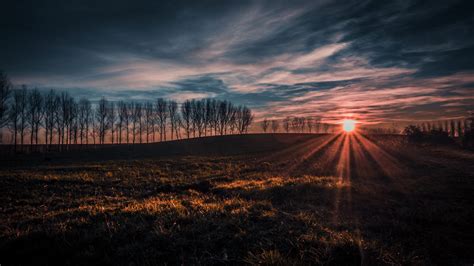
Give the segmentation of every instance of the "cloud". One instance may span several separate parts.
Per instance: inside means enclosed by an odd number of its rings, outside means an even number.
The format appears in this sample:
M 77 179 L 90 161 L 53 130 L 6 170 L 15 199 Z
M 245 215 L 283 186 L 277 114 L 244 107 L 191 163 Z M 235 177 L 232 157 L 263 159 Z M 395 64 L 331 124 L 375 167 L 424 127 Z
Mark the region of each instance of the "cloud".
M 62 88 L 85 97 L 144 100 L 159 97 L 167 97 L 181 101 L 191 98 L 214 97 L 252 106 L 260 117 L 282 117 L 293 113 L 324 116 L 329 122 L 351 114 L 367 122 L 408 119 L 462 116 L 473 105 L 474 39 L 472 10 L 474 6 L 472 1 L 455 0 L 448 3 L 425 3 L 417 1 L 396 1 L 386 2 L 373 0 L 355 1 L 211 1 L 207 4 L 200 1 L 144 1 L 134 4 L 124 1 L 101 1 L 92 5 L 79 0 L 66 3 L 51 1 L 23 1 L 7 4 L 4 9 L 10 11 L 0 18 L 0 28 L 9 41 L 0 42 L 0 68 L 8 72 L 15 83 L 48 88 Z
M 292 104 L 282 105 L 276 104 L 270 107 L 270 111 L 276 119 L 295 114 L 302 114 L 323 117 L 328 121 L 334 122 L 349 116 L 365 122 L 385 122 L 405 120 L 406 121 L 428 119 L 437 113 L 442 112 L 445 118 L 459 117 L 460 112 L 464 112 L 474 105 L 474 95 L 466 93 L 473 90 L 461 87 L 472 80 L 465 75 L 461 75 L 467 79 L 460 78 L 458 74 L 434 79 L 412 80 L 413 83 L 417 83 L 421 85 L 406 87 L 398 84 L 380 83 L 376 80 L 366 80 L 353 84 L 341 86 L 335 86 L 329 89 L 309 91 L 301 95 L 289 98 Z M 424 114 L 420 113 L 420 109 L 426 109 Z M 410 83 L 404 79 L 403 83 Z M 447 107 L 459 107 L 457 108 L 445 108 Z M 316 89 L 318 84 L 314 84 Z

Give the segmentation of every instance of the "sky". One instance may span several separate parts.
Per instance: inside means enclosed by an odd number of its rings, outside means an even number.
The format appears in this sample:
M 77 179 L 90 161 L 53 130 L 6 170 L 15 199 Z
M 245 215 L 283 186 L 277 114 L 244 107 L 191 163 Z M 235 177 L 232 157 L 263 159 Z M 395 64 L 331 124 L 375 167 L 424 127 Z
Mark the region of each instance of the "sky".
M 282 118 L 288 116 L 317 116 L 328 122 L 337 122 L 344 118 L 352 118 L 365 123 L 388 123 L 404 121 L 442 119 L 457 119 L 465 116 L 474 106 L 474 1 L 384 1 L 376 0 L 250 1 L 196 0 L 182 1 L 125 1 L 121 0 L 41 1 L 8 0 L 2 6 L 3 13 L 0 17 L 0 68 L 8 74 L 15 85 L 23 84 L 41 89 L 57 89 L 66 90 L 75 96 L 96 100 L 103 96 L 111 100 L 133 100 L 140 101 L 163 97 L 180 101 L 210 97 L 228 100 L 251 107 L 257 118 Z

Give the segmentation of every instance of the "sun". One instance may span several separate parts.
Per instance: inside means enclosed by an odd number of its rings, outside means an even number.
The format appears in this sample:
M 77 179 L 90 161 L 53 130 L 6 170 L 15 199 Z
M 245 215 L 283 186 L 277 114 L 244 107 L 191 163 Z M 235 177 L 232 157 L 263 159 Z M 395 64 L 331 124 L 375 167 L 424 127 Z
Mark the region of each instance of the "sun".
M 350 132 L 354 131 L 356 125 L 356 121 L 351 119 L 346 119 L 344 120 L 343 121 L 343 130 L 346 132 Z

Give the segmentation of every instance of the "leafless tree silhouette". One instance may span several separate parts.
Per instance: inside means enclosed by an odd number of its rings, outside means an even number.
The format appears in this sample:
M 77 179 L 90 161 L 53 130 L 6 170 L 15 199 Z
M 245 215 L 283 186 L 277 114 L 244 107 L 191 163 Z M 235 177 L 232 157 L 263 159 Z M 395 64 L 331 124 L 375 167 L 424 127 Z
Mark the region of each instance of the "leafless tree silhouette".
M 88 143 L 88 136 L 89 128 L 92 117 L 92 107 L 90 101 L 86 99 L 82 98 L 79 102 L 78 123 L 79 121 L 79 134 L 80 142 L 81 146 L 84 142 L 84 139 L 87 145 Z
M 50 90 L 46 95 L 45 97 L 44 104 L 44 119 L 45 139 L 45 143 L 48 144 L 50 149 L 53 142 L 54 132 L 57 120 L 56 115 L 58 114 L 57 110 L 59 105 L 59 100 L 54 90 Z
M 253 120 L 253 116 L 251 110 L 248 108 L 244 106 L 240 106 L 237 108 L 236 115 L 236 126 L 239 133 L 240 134 L 246 133 L 248 131 L 248 127 L 249 127 Z
M 173 135 L 175 134 L 176 138 L 179 139 L 179 135 L 180 119 L 178 111 L 178 105 L 176 101 L 169 101 L 168 104 L 168 111 L 170 119 L 170 127 L 171 139 L 173 139 Z
M 127 144 L 128 142 L 128 129 L 129 125 L 128 120 L 128 104 L 123 101 L 119 101 L 117 105 L 118 111 L 118 124 L 117 122 L 118 130 L 118 141 L 120 145 L 122 143 L 123 129 L 126 128 L 127 137 Z
M 456 135 L 455 133 L 456 129 L 455 122 L 456 121 L 452 120 L 450 122 L 450 135 L 453 139 Z
M 191 101 L 192 111 L 191 115 L 192 119 L 193 133 L 193 137 L 197 136 L 196 135 L 196 130 L 197 132 L 199 137 L 201 137 L 203 132 L 204 124 L 205 106 L 202 101 L 198 100 L 193 100 Z
M 36 89 L 29 91 L 27 96 L 28 101 L 27 108 L 28 122 L 30 129 L 30 145 L 38 144 L 38 136 L 40 127 L 43 119 L 44 111 L 44 101 L 43 97 L 40 92 Z
M 153 137 L 154 139 L 154 129 L 155 125 L 154 120 L 155 122 L 155 115 L 154 117 L 155 111 L 152 103 L 148 102 L 147 101 L 144 105 L 144 119 L 145 129 L 146 141 L 148 144 L 150 134 L 153 134 L 152 138 Z
M 16 150 L 17 150 L 18 140 L 18 134 L 20 131 L 20 126 L 22 122 L 22 119 L 21 112 L 25 109 L 26 105 L 26 98 L 25 91 L 23 90 L 14 90 L 13 93 L 13 99 L 10 107 L 8 115 L 9 115 L 9 126 L 12 132 L 13 141 L 15 149 Z
M 12 132 L 14 145 L 17 151 L 18 140 L 18 136 L 21 139 L 19 144 L 24 145 L 24 139 L 25 131 L 27 127 L 27 103 L 28 105 L 27 98 L 27 90 L 26 86 L 22 86 L 22 88 L 20 89 L 13 90 L 13 99 L 10 107 L 8 112 L 9 126 Z
M 95 111 L 95 118 L 97 122 L 98 129 L 99 143 L 104 145 L 105 141 L 105 136 L 109 126 L 107 117 L 108 115 L 108 101 L 103 97 L 99 102 Z
M 291 118 L 290 117 L 286 117 L 283 121 L 283 127 L 286 133 L 289 133 L 290 129 Z
M 275 133 L 278 131 L 280 124 L 279 126 L 279 121 L 277 120 L 272 120 L 271 123 L 271 128 L 273 133 Z
M 157 99 L 155 107 L 157 116 L 157 120 L 160 134 L 160 141 L 166 140 L 166 127 L 168 116 L 168 114 L 167 101 L 161 98 L 160 98 L 158 99 Z
M 191 102 L 190 100 L 186 100 L 182 105 L 181 108 L 182 122 L 182 126 L 185 131 L 187 138 L 190 138 L 191 128 L 192 119 L 191 118 L 192 109 Z
M 457 123 L 457 136 L 460 138 L 464 137 L 463 136 L 462 123 L 463 122 L 458 120 Z
M 117 114 L 114 102 L 109 102 L 106 107 L 107 116 L 106 117 L 107 128 L 110 129 L 111 135 L 111 143 L 114 144 L 115 138 L 116 128 Z
M 8 105 L 8 101 L 11 94 L 12 89 L 12 85 L 7 75 L 1 71 L 0 72 L 0 143 L 3 143 L 3 130 L 6 125 L 7 125 L 8 121 L 8 110 L 9 112 Z
M 266 133 L 269 127 L 270 123 L 270 121 L 266 118 L 264 118 L 261 122 L 261 127 L 264 133 Z
M 229 104 L 231 104 L 227 101 L 221 101 L 220 103 L 219 101 L 218 114 L 218 121 L 219 131 L 220 135 L 224 135 L 226 133 L 226 129 L 229 121 Z
M 138 136 L 139 137 L 139 141 L 141 144 L 142 140 L 142 136 L 141 138 L 142 130 L 142 104 L 140 103 L 133 103 L 132 108 L 132 114 L 131 118 L 132 122 L 132 143 L 135 144 L 136 142 L 136 137 Z

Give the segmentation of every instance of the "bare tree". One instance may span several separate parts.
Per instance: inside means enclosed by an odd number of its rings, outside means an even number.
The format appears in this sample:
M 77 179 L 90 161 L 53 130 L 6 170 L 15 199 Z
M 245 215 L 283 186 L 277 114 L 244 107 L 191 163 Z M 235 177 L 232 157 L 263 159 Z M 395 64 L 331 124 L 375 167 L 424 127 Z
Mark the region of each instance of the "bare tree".
M 157 127 L 158 127 L 157 123 L 158 123 L 157 113 L 152 102 L 150 102 L 150 107 L 151 117 L 149 122 L 150 124 L 150 128 L 153 142 L 156 142 L 156 133 L 158 129 Z
M 145 128 L 146 140 L 147 144 L 149 141 L 149 137 L 154 131 L 154 125 L 153 121 L 155 120 L 154 117 L 154 108 L 152 103 L 148 102 L 147 101 L 144 105 L 144 118 Z
M 312 117 L 307 117 L 306 119 L 306 123 L 308 130 L 309 133 L 312 133 L 314 126 L 314 118 Z
M 276 133 L 278 130 L 280 126 L 279 123 L 279 121 L 274 119 L 274 120 L 271 121 L 271 128 L 273 133 Z
M 207 135 L 208 129 L 210 129 L 213 118 L 213 99 L 209 99 L 209 98 L 204 100 L 204 111 L 203 124 L 204 130 L 203 128 L 204 134 L 206 137 Z M 212 133 L 212 128 L 211 131 Z
M 108 101 L 103 97 L 99 102 L 97 106 L 96 107 L 95 114 L 95 118 L 97 122 L 98 131 L 99 141 L 100 144 L 104 144 L 105 140 L 105 136 L 108 129 L 107 117 L 108 115 Z
M 261 123 L 261 127 L 264 133 L 266 133 L 268 128 L 270 124 L 270 121 L 266 118 L 264 118 Z
M 58 112 L 57 111 L 59 103 L 57 95 L 56 95 L 54 90 L 50 90 L 46 95 L 44 101 L 44 117 L 45 139 L 45 143 L 50 145 L 51 146 L 53 142 L 53 138 L 54 130 L 57 120 L 56 116 Z
M 231 103 L 228 107 L 228 118 L 229 116 L 228 123 L 228 127 L 231 134 L 235 134 L 234 133 L 237 129 L 237 114 L 238 108 L 236 107 Z
M 227 107 L 226 116 L 226 123 L 224 127 L 224 134 L 225 134 L 229 133 L 226 131 L 231 129 L 231 124 L 233 121 L 235 113 L 235 108 L 232 102 L 228 101 L 225 102 L 227 102 L 226 107 Z
M 133 110 L 134 108 L 133 103 L 127 103 L 124 111 L 126 111 L 125 118 L 124 118 L 126 133 L 126 143 L 129 144 L 130 142 L 129 138 L 130 134 L 130 123 L 132 122 L 133 114 Z
M 198 136 L 201 137 L 203 129 L 203 124 L 205 113 L 205 107 L 203 103 L 203 101 L 197 100 L 192 100 L 191 103 L 192 108 L 191 109 L 191 116 L 193 132 L 193 137 L 196 137 L 196 131 L 198 132 Z
M 59 97 L 59 112 L 57 116 L 58 121 L 57 123 L 58 133 L 58 137 L 59 139 L 58 144 L 64 144 L 66 138 L 66 144 L 67 142 L 68 132 L 68 128 L 70 109 L 69 104 L 70 106 L 70 97 L 68 93 L 63 91 Z
M 27 88 L 24 84 L 21 89 L 19 95 L 20 99 L 20 103 L 21 109 L 19 110 L 20 114 L 19 132 L 20 136 L 20 144 L 23 145 L 24 143 L 24 139 L 26 131 L 28 126 L 27 119 L 28 114 L 27 111 L 27 103 L 28 105 L 27 98 Z
M 297 132 L 299 129 L 300 128 L 299 123 L 300 121 L 298 117 L 293 117 L 291 121 L 291 128 L 293 132 Z
M 4 73 L 0 71 L 0 143 L 3 143 L 3 128 L 7 125 L 8 121 L 8 101 L 12 90 L 12 86 L 10 81 L 7 75 Z
M 290 129 L 291 119 L 291 117 L 286 117 L 283 121 L 283 127 L 286 133 L 289 133 Z
M 69 144 L 77 144 L 78 132 L 78 113 L 79 111 L 78 104 L 75 100 L 75 99 L 71 97 L 70 99 L 69 108 L 69 119 L 68 123 L 69 127 Z
M 128 103 L 126 109 L 127 107 L 127 113 L 124 120 L 125 122 L 125 133 L 127 134 L 126 139 L 128 145 L 130 142 L 130 126 L 133 120 L 133 116 L 134 104 L 132 103 Z M 132 132 L 133 134 L 133 131 Z
M 463 136 L 462 125 L 462 121 L 458 120 L 457 123 L 457 136 L 460 138 L 464 137 Z
M 421 125 L 421 129 L 423 132 L 427 132 L 427 129 L 426 124 L 424 121 Z
M 324 133 L 328 133 L 330 126 L 328 123 L 322 123 L 323 128 L 324 132 Z
M 212 136 L 212 134 L 217 135 L 218 131 L 219 119 L 219 103 L 217 100 L 213 99 L 212 98 L 209 108 L 210 108 L 209 113 L 210 118 L 209 125 L 211 133 Z M 214 131 L 214 133 L 211 132 Z
M 320 133 L 321 127 L 321 118 L 317 117 L 313 119 L 315 120 L 314 121 L 315 129 L 316 133 Z
M 88 142 L 88 137 L 89 127 L 91 120 L 92 107 L 90 101 L 86 99 L 82 98 L 79 102 L 78 122 L 79 126 L 79 134 L 80 142 L 81 146 L 84 142 L 84 138 L 86 141 L 87 144 Z
M 456 121 L 452 120 L 450 122 L 450 131 L 449 131 L 452 138 L 456 137 L 455 136 L 456 127 L 455 126 L 455 122 Z
M 226 101 L 220 101 L 218 105 L 218 123 L 220 135 L 224 135 L 226 133 L 228 122 L 229 124 L 229 118 L 230 102 Z
M 24 98 L 25 100 L 24 91 L 22 90 L 13 90 L 13 98 L 8 114 L 8 119 L 10 123 L 9 126 L 12 132 L 13 141 L 15 149 L 16 150 L 17 150 L 18 140 L 18 135 L 22 117 L 21 116 L 21 111 L 25 109 L 25 103 Z
M 117 122 L 118 130 L 118 141 L 120 145 L 122 143 L 122 139 L 123 131 L 124 127 L 127 127 L 127 135 L 128 133 L 128 107 L 127 109 L 128 105 L 123 101 L 119 101 L 118 104 L 117 109 L 118 107 L 118 124 Z M 128 141 L 128 135 L 127 137 L 127 143 Z
M 132 130 L 132 141 L 134 145 L 136 142 L 136 137 L 138 134 L 139 140 L 139 142 L 142 143 L 142 115 L 143 117 L 142 104 L 140 103 L 133 103 L 131 110 L 132 110 L 131 114 Z
M 143 143 L 143 104 L 137 104 L 136 113 L 138 124 L 138 131 L 139 143 Z
M 303 133 L 305 130 L 306 122 L 306 118 L 304 117 L 299 117 L 298 120 L 298 124 L 300 132 Z
M 107 124 L 107 128 L 110 129 L 111 135 L 111 143 L 114 144 L 116 139 L 115 138 L 115 132 L 116 126 L 115 124 L 117 119 L 117 115 L 115 106 L 114 102 L 109 102 L 107 105 L 107 118 L 106 116 Z
M 24 136 L 28 125 L 27 120 L 27 90 L 26 86 L 22 86 L 22 88 L 20 89 L 13 90 L 13 100 L 10 109 L 9 114 L 10 128 L 12 131 L 14 145 L 16 151 L 16 147 L 18 144 L 18 134 L 20 139 L 20 145 L 24 145 Z
M 54 116 L 55 119 L 54 124 L 57 134 L 57 143 L 59 150 L 60 148 L 61 143 L 62 145 L 63 121 L 61 107 L 61 96 L 59 95 L 55 95 L 55 101 L 57 105 L 55 110 L 54 108 L 55 115 Z
M 243 119 L 242 132 L 248 133 L 248 129 L 253 121 L 254 117 L 250 108 L 244 107 L 243 110 Z
M 244 112 L 244 107 L 242 106 L 238 106 L 236 109 L 235 122 L 235 126 L 238 133 L 241 134 L 243 133 L 243 126 L 244 118 L 243 120 Z
M 192 110 L 191 101 L 187 100 L 181 105 L 181 107 L 182 127 L 184 128 L 187 138 L 190 138 L 191 124 L 191 114 Z
M 99 127 L 98 123 L 95 118 L 95 111 L 94 114 L 94 119 L 91 119 L 91 130 L 90 134 L 92 138 L 93 143 L 95 146 L 97 142 L 97 138 L 99 138 Z
M 166 127 L 168 115 L 167 101 L 161 98 L 158 98 L 156 102 L 156 110 L 157 118 L 160 134 L 160 141 L 166 140 Z
M 30 145 L 38 144 L 38 137 L 39 129 L 43 119 L 44 109 L 43 103 L 44 103 L 43 97 L 40 92 L 36 89 L 35 89 L 28 92 L 27 99 L 28 100 L 27 109 L 28 122 L 30 129 Z
M 176 101 L 169 101 L 168 104 L 168 111 L 170 119 L 171 133 L 171 139 L 173 139 L 173 134 L 175 134 L 176 138 L 179 138 L 178 129 L 179 131 L 179 123 L 180 119 L 178 111 L 178 105 Z

